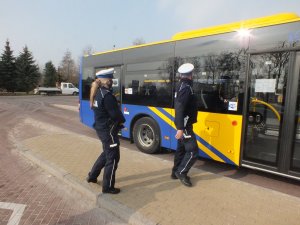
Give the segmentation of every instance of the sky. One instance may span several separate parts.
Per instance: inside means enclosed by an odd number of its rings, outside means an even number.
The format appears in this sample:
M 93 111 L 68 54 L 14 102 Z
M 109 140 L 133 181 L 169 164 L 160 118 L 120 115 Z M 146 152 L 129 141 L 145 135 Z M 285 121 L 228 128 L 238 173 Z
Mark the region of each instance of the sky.
M 122 48 L 131 46 L 134 40 L 141 38 L 147 43 L 168 40 L 175 34 L 179 32 L 208 27 L 281 13 L 291 12 L 300 15 L 300 0 L 0 0 L 0 54 L 3 53 L 6 40 L 9 40 L 14 56 L 18 56 L 26 45 L 32 53 L 34 58 L 40 67 L 44 67 L 45 63 L 52 61 L 55 66 L 59 66 L 66 52 L 70 51 L 73 59 L 78 62 L 85 49 L 91 48 L 93 52 L 100 52 L 110 50 L 114 48 Z

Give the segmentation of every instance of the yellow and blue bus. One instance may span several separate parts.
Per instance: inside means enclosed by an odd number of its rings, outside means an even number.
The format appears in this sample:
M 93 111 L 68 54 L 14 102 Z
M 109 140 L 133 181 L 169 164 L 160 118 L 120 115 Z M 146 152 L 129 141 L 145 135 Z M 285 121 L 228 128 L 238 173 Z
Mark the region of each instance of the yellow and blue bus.
M 189 62 L 195 65 L 193 80 L 193 88 L 197 97 L 198 121 L 194 126 L 200 156 L 214 160 L 238 166 L 253 168 L 293 178 L 300 179 L 300 100 L 299 86 L 300 76 L 300 17 L 292 13 L 280 14 L 175 34 L 170 40 L 162 41 L 103 52 L 82 57 L 80 76 L 80 116 L 82 123 L 92 127 L 94 118 L 93 113 L 89 106 L 90 85 L 94 79 L 96 72 L 104 68 L 111 67 L 115 68 L 113 89 L 126 119 L 125 128 L 121 131 L 121 136 L 131 139 L 142 152 L 149 153 L 158 152 L 161 148 L 176 149 L 177 142 L 175 138 L 176 129 L 174 125 L 174 90 L 178 81 L 177 68 L 183 63 Z

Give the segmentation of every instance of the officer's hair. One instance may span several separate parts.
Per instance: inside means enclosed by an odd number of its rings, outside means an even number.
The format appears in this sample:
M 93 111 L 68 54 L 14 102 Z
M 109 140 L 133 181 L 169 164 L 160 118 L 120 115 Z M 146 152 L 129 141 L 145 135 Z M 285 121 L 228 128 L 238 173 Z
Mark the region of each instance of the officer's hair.
M 91 84 L 90 95 L 90 104 L 91 108 L 94 101 L 95 96 L 98 88 L 99 88 L 100 84 L 100 80 L 98 79 L 97 81 L 97 79 Z
M 106 87 L 108 83 L 108 81 L 112 80 L 109 78 L 98 78 L 99 82 L 97 83 L 99 83 L 99 87 Z
M 189 78 L 193 76 L 192 72 L 190 73 L 180 74 L 180 78 Z

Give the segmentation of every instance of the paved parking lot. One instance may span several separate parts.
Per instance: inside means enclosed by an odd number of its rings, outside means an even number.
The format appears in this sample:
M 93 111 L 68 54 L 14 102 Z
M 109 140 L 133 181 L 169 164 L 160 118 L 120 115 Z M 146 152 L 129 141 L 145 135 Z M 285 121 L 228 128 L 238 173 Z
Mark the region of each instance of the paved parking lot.
M 134 146 L 128 142 L 122 142 L 121 159 L 116 181 L 122 191 L 118 196 L 98 195 L 101 191 L 101 176 L 97 184 L 89 184 L 85 182 L 85 177 L 95 159 L 101 151 L 101 144 L 95 135 L 94 131 L 81 125 L 75 108 L 78 102 L 76 97 L 34 96 L 30 97 L 1 99 L 0 122 L 6 126 L 1 126 L 1 132 L 6 133 L 0 137 L 1 144 L 1 160 L 11 156 L 12 160 L 5 160 L 0 174 L 6 174 L 0 182 L 0 189 L 2 202 L 10 202 L 27 205 L 20 224 L 30 224 L 28 218 L 34 218 L 33 222 L 49 222 L 50 218 L 41 220 L 45 211 L 45 203 L 53 202 L 54 207 L 49 206 L 50 212 L 55 208 L 61 211 L 58 219 L 55 213 L 50 217 L 66 224 L 76 224 L 82 220 L 82 224 L 105 224 L 109 221 L 114 224 L 124 223 L 139 224 L 298 224 L 300 214 L 299 183 L 271 176 L 264 175 L 248 170 L 240 170 L 221 164 L 200 160 L 192 170 L 191 176 L 194 184 L 193 189 L 182 186 L 180 182 L 169 178 L 173 154 L 147 155 L 138 152 Z M 13 212 L 3 208 L 0 215 L 5 225 Z M 15 174 L 8 169 L 12 165 L 19 168 Z M 33 163 L 24 163 L 21 157 L 29 158 Z M 87 199 L 87 204 L 83 204 L 77 200 Z M 99 210 L 107 216 L 97 216 Z M 88 204 L 97 204 L 98 209 Z M 65 183 L 62 187 L 57 179 Z M 39 165 L 44 171 L 38 168 L 35 164 Z M 30 204 L 26 203 L 26 195 Z M 15 201 L 19 197 L 23 200 Z M 44 197 L 48 194 L 53 197 Z M 20 186 L 20 189 L 12 189 Z M 21 155 L 11 153 L 12 151 Z

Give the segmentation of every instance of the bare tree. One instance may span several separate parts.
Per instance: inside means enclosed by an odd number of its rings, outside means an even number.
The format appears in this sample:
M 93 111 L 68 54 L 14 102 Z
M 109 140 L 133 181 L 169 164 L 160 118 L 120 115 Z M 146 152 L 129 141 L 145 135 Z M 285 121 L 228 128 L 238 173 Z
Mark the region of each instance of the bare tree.
M 73 59 L 70 51 L 68 50 L 67 50 L 58 68 L 58 74 L 60 81 L 63 81 L 70 82 L 76 85 L 78 84 L 79 76 L 79 71 L 78 67 Z
M 94 51 L 92 46 L 91 45 L 87 45 L 83 50 L 83 55 L 91 55 Z
M 134 45 L 141 45 L 146 43 L 144 39 L 140 37 L 141 38 L 137 38 L 131 43 Z
M 215 84 L 215 80 L 217 71 L 216 63 L 217 65 L 217 56 L 211 55 L 211 54 L 206 56 L 204 65 L 205 71 L 207 71 L 210 73 L 207 76 L 207 82 L 210 78 L 211 75 L 213 77 L 211 77 L 213 84 Z

